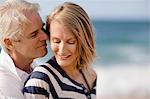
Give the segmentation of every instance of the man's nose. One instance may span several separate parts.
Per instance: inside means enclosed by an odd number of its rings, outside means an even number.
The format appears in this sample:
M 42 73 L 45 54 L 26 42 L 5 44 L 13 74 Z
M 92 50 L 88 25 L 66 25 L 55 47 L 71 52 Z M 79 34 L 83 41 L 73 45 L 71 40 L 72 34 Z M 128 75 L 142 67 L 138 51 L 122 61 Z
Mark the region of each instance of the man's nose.
M 48 39 L 48 35 L 43 31 L 41 30 L 40 36 L 40 40 L 47 40 Z

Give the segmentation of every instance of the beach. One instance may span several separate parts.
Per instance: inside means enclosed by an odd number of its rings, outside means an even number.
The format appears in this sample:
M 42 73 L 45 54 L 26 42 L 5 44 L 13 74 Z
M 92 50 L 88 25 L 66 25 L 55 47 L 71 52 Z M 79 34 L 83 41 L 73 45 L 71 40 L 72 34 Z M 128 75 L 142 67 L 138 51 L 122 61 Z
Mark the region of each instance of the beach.
M 95 68 L 95 70 L 98 76 L 97 83 L 97 99 L 150 99 L 150 77 L 149 79 L 150 71 L 150 66 L 134 66 L 129 65 L 131 66 L 121 66 L 109 67 L 105 68 L 103 67 Z

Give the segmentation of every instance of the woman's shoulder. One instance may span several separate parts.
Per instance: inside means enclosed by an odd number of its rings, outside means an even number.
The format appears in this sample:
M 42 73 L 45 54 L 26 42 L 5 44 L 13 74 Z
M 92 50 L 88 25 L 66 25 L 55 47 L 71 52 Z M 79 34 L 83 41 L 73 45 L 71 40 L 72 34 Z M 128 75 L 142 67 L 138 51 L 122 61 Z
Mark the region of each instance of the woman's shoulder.
M 48 65 L 49 64 L 44 64 L 42 65 L 36 66 L 33 71 L 29 76 L 25 83 L 26 86 L 42 86 L 49 85 L 47 84 L 51 81 L 50 80 L 48 72 L 50 72 L 45 68 L 49 68 Z
M 40 64 L 33 69 L 33 74 L 35 71 L 44 72 L 42 71 L 46 70 L 50 69 L 51 65 L 48 63 L 43 63 L 41 64 Z
M 83 73 L 94 79 L 98 78 L 97 77 L 97 75 L 94 69 L 89 67 L 90 68 L 86 68 L 82 69 Z
M 85 68 L 82 70 L 84 75 L 85 75 L 85 77 L 90 85 L 90 86 L 94 86 L 92 85 L 96 82 L 97 76 L 97 75 L 94 69 L 90 68 Z
M 35 78 L 37 78 L 42 80 L 44 78 L 48 78 L 49 68 L 50 70 L 49 66 L 50 68 L 50 64 L 46 63 L 42 63 L 44 64 L 41 64 L 37 66 L 33 69 L 33 71 L 30 75 L 30 79 Z

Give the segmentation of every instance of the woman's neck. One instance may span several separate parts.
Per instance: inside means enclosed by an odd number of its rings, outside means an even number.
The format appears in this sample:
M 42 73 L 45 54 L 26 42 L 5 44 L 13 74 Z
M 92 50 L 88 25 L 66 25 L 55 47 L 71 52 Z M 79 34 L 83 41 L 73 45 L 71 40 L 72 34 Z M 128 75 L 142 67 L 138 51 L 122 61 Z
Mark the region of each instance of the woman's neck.
M 61 68 L 66 72 L 66 74 L 72 78 L 72 77 L 76 77 L 77 74 L 78 76 L 79 70 L 74 66 L 69 66 L 65 67 L 65 66 Z

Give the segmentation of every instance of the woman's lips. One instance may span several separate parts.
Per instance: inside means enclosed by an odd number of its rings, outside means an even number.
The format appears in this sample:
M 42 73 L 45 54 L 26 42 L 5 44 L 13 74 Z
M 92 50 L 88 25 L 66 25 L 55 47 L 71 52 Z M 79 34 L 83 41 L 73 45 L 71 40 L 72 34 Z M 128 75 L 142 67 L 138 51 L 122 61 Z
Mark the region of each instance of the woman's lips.
M 59 58 L 62 60 L 65 60 L 71 56 L 71 55 L 64 56 L 60 55 L 59 54 Z

